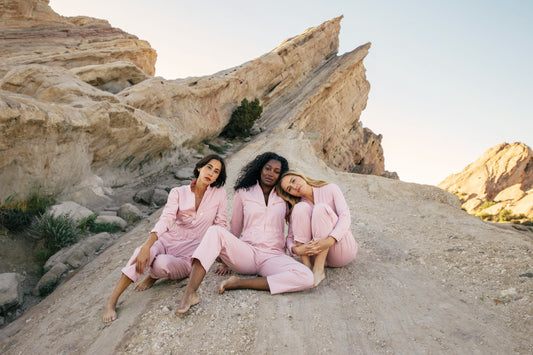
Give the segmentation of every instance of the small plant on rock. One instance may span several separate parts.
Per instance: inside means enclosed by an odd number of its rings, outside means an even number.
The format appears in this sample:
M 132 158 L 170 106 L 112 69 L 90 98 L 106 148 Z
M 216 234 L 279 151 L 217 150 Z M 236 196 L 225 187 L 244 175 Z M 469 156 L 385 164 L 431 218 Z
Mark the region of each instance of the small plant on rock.
M 98 223 L 95 221 L 98 215 L 94 214 L 81 220 L 78 224 L 78 228 L 82 234 L 91 233 L 97 234 L 104 232 L 115 233 L 122 229 L 118 224 L 114 223 Z
M 32 227 L 33 232 L 43 240 L 43 247 L 49 252 L 45 253 L 51 255 L 63 248 L 72 245 L 78 241 L 79 229 L 78 229 L 75 221 L 69 216 L 61 215 L 57 217 L 47 213 L 36 219 L 36 220 Z
M 255 121 L 261 116 L 263 108 L 257 98 L 250 102 L 246 98 L 241 101 L 241 105 L 233 112 L 230 121 L 223 131 L 221 135 L 229 138 L 242 137 L 247 137 L 250 135 L 250 131 Z

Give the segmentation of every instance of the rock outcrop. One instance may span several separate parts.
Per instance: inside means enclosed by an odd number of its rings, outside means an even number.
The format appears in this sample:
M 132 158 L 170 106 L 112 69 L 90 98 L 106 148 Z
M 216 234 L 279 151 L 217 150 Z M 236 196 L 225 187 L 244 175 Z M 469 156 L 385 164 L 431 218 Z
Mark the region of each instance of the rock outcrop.
M 156 51 L 145 41 L 139 40 L 136 36 L 126 33 L 119 29 L 111 27 L 107 21 L 82 16 L 76 17 L 64 17 L 57 14 L 50 8 L 48 0 L 1 0 L 0 5 L 0 41 L 2 50 L 0 52 L 0 77 L 15 66 L 33 64 L 71 68 L 122 61 L 133 63 L 148 75 L 155 75 Z
M 451 175 L 437 186 L 457 195 L 463 203 L 463 208 L 471 214 L 482 213 L 489 215 L 496 216 L 501 213 L 504 209 L 509 211 L 515 216 L 525 215 L 529 219 L 533 218 L 533 150 L 525 144 L 516 142 L 511 144 L 503 143 L 490 148 L 478 159 L 469 165 L 459 173 Z
M 106 205 L 110 191 L 108 187 L 125 184 L 171 166 L 200 141 L 218 135 L 229 121 L 231 113 L 243 98 L 259 98 L 264 107 L 263 116 L 256 124 L 262 130 L 300 132 L 313 141 L 313 148 L 331 166 L 342 170 L 386 176 L 380 136 L 363 126 L 359 118 L 365 106 L 370 86 L 366 79 L 363 61 L 371 44 L 366 44 L 340 57 L 336 56 L 341 17 L 326 22 L 282 43 L 278 48 L 254 60 L 210 76 L 171 80 L 146 77 L 142 72 L 152 74 L 142 64 L 131 60 L 125 55 L 102 60 L 98 57 L 72 49 L 80 58 L 65 57 L 60 60 L 43 52 L 27 60 L 21 53 L 48 50 L 47 31 L 42 32 L 45 38 L 37 44 L 29 40 L 20 45 L 26 29 L 35 35 L 46 26 L 74 26 L 76 36 L 93 36 L 86 41 L 95 44 L 100 33 L 94 27 L 116 31 L 101 24 L 101 20 L 63 18 L 52 11 L 45 1 L 4 1 L 3 23 L 10 34 L 0 38 L 0 42 L 8 48 L 1 59 L 5 69 L 0 84 L 0 201 L 13 194 L 21 198 L 37 187 L 93 208 Z M 115 42 L 107 43 L 106 35 L 102 35 L 102 49 L 109 43 L 114 48 L 122 48 Z M 8 63 L 26 64 L 15 67 Z

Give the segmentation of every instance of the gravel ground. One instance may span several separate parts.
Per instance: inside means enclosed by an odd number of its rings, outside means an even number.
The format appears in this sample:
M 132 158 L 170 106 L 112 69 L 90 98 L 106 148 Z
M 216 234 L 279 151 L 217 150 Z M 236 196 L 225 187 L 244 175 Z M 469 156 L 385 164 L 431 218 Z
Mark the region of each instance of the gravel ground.
M 352 230 L 361 248 L 355 261 L 343 268 L 327 270 L 327 278 L 318 288 L 302 292 L 272 296 L 267 292 L 247 290 L 228 291 L 220 296 L 216 289 L 224 278 L 209 272 L 199 290 L 200 303 L 183 316 L 177 318 L 173 312 L 187 281 L 159 280 L 149 291 L 135 292 L 131 287 L 122 296 L 118 306 L 118 319 L 107 326 L 101 322 L 104 304 L 134 248 L 142 242 L 157 219 L 159 212 L 143 221 L 93 261 L 81 269 L 43 301 L 0 332 L 0 354 L 50 353 L 75 354 L 81 353 L 118 354 L 142 353 L 165 354 L 197 353 L 204 354 L 272 354 L 418 353 L 533 354 L 533 274 L 532 249 L 533 233 L 483 222 L 461 210 L 455 197 L 435 187 L 401 182 L 378 177 L 333 172 L 313 158 L 299 159 L 302 146 L 272 140 L 249 144 L 231 158 L 228 171 L 236 171 L 261 148 L 284 151 L 290 162 L 298 161 L 297 167 L 313 166 L 315 178 L 324 178 L 341 186 L 352 211 Z M 228 181 L 227 189 L 230 200 L 233 181 Z

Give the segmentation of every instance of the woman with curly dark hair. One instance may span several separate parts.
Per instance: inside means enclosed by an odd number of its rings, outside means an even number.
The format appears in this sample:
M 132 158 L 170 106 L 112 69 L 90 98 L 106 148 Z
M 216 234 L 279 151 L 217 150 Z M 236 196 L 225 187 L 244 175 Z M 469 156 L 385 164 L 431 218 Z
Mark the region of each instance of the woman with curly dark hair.
M 298 291 L 312 288 L 314 279 L 312 271 L 285 253 L 284 223 L 288 205 L 277 194 L 275 188 L 280 176 L 289 169 L 285 158 L 271 152 L 267 152 L 258 156 L 243 168 L 235 185 L 235 194 L 229 231 L 219 226 L 210 227 L 192 257 L 192 268 L 187 287 L 175 313 L 179 315 L 187 312 L 189 308 L 199 302 L 196 292 L 205 275 L 219 255 L 224 265 L 215 271 L 222 276 L 228 272 L 227 267 L 241 274 L 255 274 L 261 276 L 250 278 L 240 278 L 233 276 L 219 284 L 219 293 L 232 289 L 243 289 L 268 290 L 273 294 Z
M 191 270 L 190 258 L 210 226 L 217 225 L 226 229 L 227 221 L 227 202 L 226 193 L 223 186 L 226 180 L 226 173 L 224 160 L 216 154 L 212 154 L 203 158 L 196 163 L 193 173 L 195 177 L 191 184 L 174 188 L 170 191 L 167 202 L 159 219 L 142 246 L 136 249 L 132 256 L 122 271 L 121 277 L 107 302 L 102 320 L 105 324 L 117 319 L 116 305 L 120 296 L 130 284 L 136 282 L 145 271 L 149 269 L 149 275 L 136 285 L 135 291 L 143 291 L 151 287 L 158 278 L 182 279 L 188 276 Z

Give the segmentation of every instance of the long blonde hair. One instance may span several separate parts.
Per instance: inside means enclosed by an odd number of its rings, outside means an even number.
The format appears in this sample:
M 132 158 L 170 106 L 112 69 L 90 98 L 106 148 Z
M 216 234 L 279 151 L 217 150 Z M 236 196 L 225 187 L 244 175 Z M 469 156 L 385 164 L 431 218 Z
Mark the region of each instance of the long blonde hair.
M 299 172 L 293 170 L 289 170 L 280 177 L 276 186 L 276 191 L 279 196 L 288 203 L 289 207 L 289 212 L 288 216 L 290 216 L 292 209 L 297 203 L 301 201 L 301 197 L 297 197 L 293 196 L 286 192 L 282 189 L 281 184 L 282 179 L 286 176 L 291 175 L 297 176 L 303 179 L 308 184 L 313 187 L 320 187 L 328 184 L 328 181 L 320 180 L 308 177 Z

